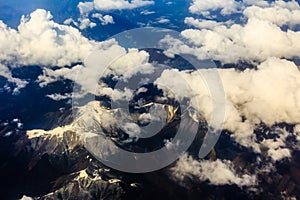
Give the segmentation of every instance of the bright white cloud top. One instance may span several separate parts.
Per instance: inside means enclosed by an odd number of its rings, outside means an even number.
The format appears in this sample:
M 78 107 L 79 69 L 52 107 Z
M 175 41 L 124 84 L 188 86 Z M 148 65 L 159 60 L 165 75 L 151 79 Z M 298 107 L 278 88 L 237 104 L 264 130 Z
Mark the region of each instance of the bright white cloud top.
M 10 28 L 1 21 L 0 22 L 0 59 L 4 62 L 16 65 L 31 65 L 54 66 L 62 67 L 74 63 L 83 61 L 85 57 L 89 54 L 96 44 L 96 42 L 91 41 L 84 37 L 82 35 L 77 29 L 72 27 L 58 24 L 53 21 L 50 12 L 40 9 L 30 13 L 30 17 L 23 16 L 17 30 Z
M 214 11 L 218 9 L 221 9 L 221 14 L 226 15 L 231 14 L 237 12 L 237 11 L 239 7 L 239 3 L 234 0 L 229 0 L 225 1 L 221 0 L 193 0 L 193 2 L 191 6 L 189 8 L 190 12 L 196 14 L 201 14 L 205 16 L 209 16 L 210 15 L 210 11 Z

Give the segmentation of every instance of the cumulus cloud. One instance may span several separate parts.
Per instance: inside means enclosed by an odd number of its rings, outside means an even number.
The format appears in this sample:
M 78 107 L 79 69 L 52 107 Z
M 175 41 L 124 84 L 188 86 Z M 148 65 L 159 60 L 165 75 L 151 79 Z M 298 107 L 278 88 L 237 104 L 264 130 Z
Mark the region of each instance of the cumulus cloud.
M 120 53 L 118 57 L 111 58 L 112 63 L 110 63 L 100 76 L 105 77 L 113 74 L 115 80 L 126 82 L 132 77 L 139 73 L 140 74 L 152 74 L 154 71 L 154 67 L 149 61 L 149 54 L 144 51 L 140 51 L 136 49 L 129 49 L 126 53 L 126 51 L 121 55 Z M 119 88 L 112 89 L 111 86 L 107 85 L 101 82 L 96 92 L 99 94 L 110 96 L 113 101 L 120 100 L 130 100 L 133 94 L 135 88 L 123 88 L 117 89 Z M 134 84 L 133 87 L 136 87 L 136 84 Z M 130 86 L 130 84 L 127 85 Z
M 83 30 L 84 29 L 88 28 L 92 28 L 96 26 L 96 23 L 92 22 L 91 22 L 89 18 L 80 18 L 78 19 L 79 23 L 79 26 L 78 24 L 79 29 Z
M 233 165 L 231 161 L 225 160 L 221 160 L 217 159 L 216 161 L 205 160 L 199 161 L 195 160 L 191 157 L 185 154 L 177 161 L 176 166 L 171 169 L 172 175 L 173 173 L 175 179 L 182 181 L 184 181 L 186 177 L 197 179 L 200 181 L 209 181 L 210 184 L 217 185 L 235 184 L 239 186 L 252 186 L 256 184 L 256 177 L 245 174 L 240 175 L 234 170 Z
M 28 82 L 17 78 L 13 77 L 8 67 L 4 65 L 0 64 L 0 76 L 1 76 L 7 79 L 8 82 L 13 83 L 16 85 L 14 88 L 12 88 L 6 84 L 4 87 L 5 90 L 10 91 L 12 90 L 13 95 L 14 94 L 18 94 L 20 89 L 26 86 Z
M 44 68 L 43 75 L 38 76 L 38 81 L 40 84 L 40 86 L 44 86 L 52 82 L 62 79 L 69 79 L 74 81 L 81 86 L 83 91 L 90 92 L 94 93 L 95 88 L 98 84 L 99 79 L 111 62 L 114 59 L 126 53 L 126 50 L 117 44 L 117 42 L 113 40 L 109 40 L 98 44 L 98 50 L 93 51 L 93 52 L 89 57 L 88 61 L 83 65 L 77 65 L 71 68 L 62 68 L 58 69 Z
M 9 63 L 16 65 L 31 65 L 56 66 L 62 67 L 74 63 L 83 61 L 86 56 L 90 53 L 96 43 L 82 36 L 78 30 L 72 27 L 58 24 L 52 21 L 52 15 L 48 12 L 42 9 L 38 9 L 31 13 L 29 17 L 23 16 L 17 30 L 9 28 L 0 20 L 0 58 L 2 62 Z
M 126 87 L 124 90 L 114 89 L 104 83 L 98 80 L 102 77 L 113 75 L 115 80 L 120 80 L 125 81 L 138 73 L 145 74 L 150 74 L 153 72 L 154 68 L 152 64 L 148 63 L 149 59 L 149 54 L 144 51 L 140 51 L 136 49 L 131 49 L 127 50 L 119 45 L 115 40 L 109 40 L 98 44 L 98 50 L 95 50 L 87 59 L 84 63 L 84 65 L 77 65 L 71 68 L 64 68 L 56 69 L 46 68 L 43 70 L 43 74 L 38 77 L 38 81 L 41 87 L 45 86 L 58 80 L 68 79 L 73 81 L 81 87 L 82 95 L 89 93 L 97 95 L 105 95 L 110 96 L 113 100 L 126 99 L 130 99 L 134 91 Z M 51 95 L 54 99 L 61 96 Z
M 226 104 L 224 105 L 226 110 L 226 116 L 224 120 L 224 128 L 233 132 L 232 137 L 239 143 L 244 146 L 251 148 L 257 152 L 260 152 L 261 145 L 256 143 L 256 139 L 253 133 L 254 128 L 262 122 L 269 126 L 279 123 L 284 122 L 292 124 L 300 124 L 300 112 L 300 73 L 297 66 L 292 62 L 287 60 L 275 58 L 269 58 L 257 67 L 257 71 L 248 69 L 244 71 L 238 71 L 234 69 L 217 69 L 222 81 L 226 96 Z M 166 91 L 165 94 L 169 95 L 168 91 L 171 90 L 176 94 L 177 98 L 190 97 L 192 106 L 200 111 L 200 112 L 210 124 L 211 115 L 213 110 L 212 103 L 212 98 L 204 80 L 200 74 L 205 74 L 212 69 L 201 69 L 193 72 L 187 71 L 169 70 L 165 70 L 155 83 L 162 89 Z M 279 147 L 269 147 L 270 149 L 279 150 Z M 288 157 L 288 153 L 284 150 L 281 151 Z M 275 156 L 270 155 L 276 160 Z M 176 78 L 176 82 L 172 81 Z
M 237 11 L 239 7 L 239 3 L 234 0 L 229 0 L 225 1 L 221 0 L 193 0 L 193 2 L 189 8 L 190 12 L 196 14 L 201 14 L 205 16 L 206 16 L 210 15 L 210 11 L 214 11 L 218 9 L 221 9 L 221 13 L 225 15 L 231 14 L 237 12 Z
M 44 68 L 47 68 L 53 66 L 63 67 L 67 65 L 72 65 L 73 63 L 82 62 L 85 58 L 93 49 L 97 43 L 97 42 L 89 40 L 81 35 L 81 33 L 76 29 L 70 26 L 62 25 L 55 23 L 52 19 L 52 15 L 47 11 L 39 9 L 31 13 L 29 17 L 22 16 L 21 21 L 17 29 L 13 29 L 9 27 L 0 20 L 0 59 L 2 64 L 0 71 L 1 75 L 8 79 L 8 82 L 16 83 L 16 87 L 13 89 L 13 93 L 17 93 L 19 89 L 26 86 L 27 82 L 16 78 L 12 77 L 11 73 L 7 67 L 4 66 L 8 65 L 14 67 L 30 65 L 38 65 Z
M 81 11 L 79 12 L 83 12 L 79 18 L 78 17 L 77 21 L 71 18 L 68 19 L 64 21 L 65 22 L 63 23 L 68 25 L 72 23 L 77 27 L 82 30 L 88 28 L 93 28 L 98 25 L 96 23 L 91 21 L 89 17 L 89 13 L 84 13 L 88 11 L 83 10 L 85 11 Z M 99 20 L 101 24 L 102 25 L 104 26 L 110 24 L 114 24 L 114 21 L 112 16 L 108 15 L 103 15 L 99 13 L 93 13 L 91 17 Z M 80 10 L 82 10 L 81 8 Z
M 103 42 L 96 42 L 83 37 L 77 29 L 70 26 L 58 24 L 53 21 L 50 12 L 40 9 L 31 13 L 29 17 L 23 16 L 17 30 L 10 28 L 0 20 L 0 50 L 1 70 L 1 75 L 10 80 L 7 81 L 16 83 L 15 92 L 26 85 L 26 82 L 13 77 L 8 68 L 4 66 L 8 64 L 13 67 L 27 65 L 40 65 L 43 69 L 43 75 L 39 76 L 38 82 L 43 86 L 63 78 L 78 81 L 85 91 L 89 92 L 94 91 L 94 88 L 97 84 L 101 74 L 98 69 L 104 70 L 112 61 L 121 56 L 126 54 L 127 50 L 117 44 L 117 42 L 112 40 Z M 128 78 L 139 71 L 144 71 L 146 74 L 151 72 L 152 67 L 148 62 L 149 56 L 145 51 L 129 50 L 130 56 L 124 56 L 122 61 L 115 61 L 115 74 L 123 74 L 123 78 Z M 79 62 L 83 62 L 86 57 L 92 53 L 93 51 L 95 58 L 89 59 L 95 61 L 95 63 L 85 63 L 85 65 L 77 65 L 71 68 L 64 68 L 64 66 Z M 113 19 L 107 15 L 96 14 L 91 17 L 98 17 L 103 24 L 113 23 Z M 91 26 L 89 19 L 85 18 L 89 21 L 80 24 L 81 28 L 86 28 L 86 26 Z M 64 24 L 69 24 L 75 21 L 71 19 L 67 19 Z M 83 78 L 77 80 L 76 75 L 80 72 Z M 58 69 L 51 68 L 51 66 L 58 66 Z M 96 62 L 102 63 L 100 67 Z M 57 99 L 57 95 L 52 97 L 55 99 Z M 99 74 L 95 73 L 96 70 Z
M 50 12 L 40 9 L 32 12 L 29 17 L 23 16 L 17 30 L 8 27 L 0 20 L 0 58 L 1 62 L 0 69 L 1 76 L 5 77 L 9 82 L 17 84 L 13 92 L 16 93 L 27 84 L 27 82 L 13 77 L 10 71 L 6 66 L 8 64 L 13 67 L 28 65 L 39 65 L 43 70 L 43 74 L 38 77 L 38 82 L 42 87 L 50 83 L 63 79 L 69 79 L 74 81 L 80 85 L 85 92 L 91 92 L 95 93 L 95 88 L 103 72 L 119 75 L 123 74 L 124 79 L 128 78 L 139 71 L 150 73 L 153 67 L 148 62 L 149 56 L 145 51 L 129 50 L 130 55 L 126 56 L 127 50 L 119 45 L 116 41 L 110 40 L 103 42 L 98 42 L 90 40 L 82 36 L 78 30 L 70 26 L 57 24 L 53 21 Z M 94 53 L 87 63 L 83 65 L 77 65 L 70 68 L 65 68 L 64 66 L 79 62 L 83 62 L 92 52 Z M 121 56 L 125 56 L 120 60 L 115 61 L 116 67 L 111 68 L 114 72 L 106 68 L 115 60 Z M 103 23 L 110 23 L 112 19 L 108 15 L 102 16 Z M 58 100 L 69 96 L 62 96 L 53 94 L 48 97 Z M 72 23 L 72 19 L 65 20 L 66 24 Z M 58 69 L 50 68 L 57 65 Z M 100 17 L 98 14 L 93 17 Z M 6 89 L 10 89 L 7 85 Z M 77 76 L 80 72 L 80 77 Z
M 224 86 L 226 98 L 225 110 L 226 114 L 223 128 L 231 131 L 233 139 L 243 146 L 250 148 L 259 153 L 263 153 L 275 161 L 290 157 L 291 153 L 286 144 L 286 138 L 292 134 L 282 130 L 274 130 L 274 134 L 279 136 L 275 139 L 268 139 L 258 142 L 253 130 L 261 123 L 271 126 L 280 123 L 299 124 L 300 110 L 299 103 L 299 68 L 292 62 L 285 59 L 288 58 L 292 59 L 300 57 L 300 32 L 292 29 L 295 25 L 299 25 L 299 4 L 295 1 L 278 1 L 271 3 L 259 1 L 243 1 L 241 9 L 242 13 L 246 19 L 245 24 L 234 24 L 230 22 L 219 22 L 212 20 L 197 19 L 190 17 L 185 18 L 185 23 L 199 29 L 188 29 L 181 32 L 182 36 L 188 40 L 188 44 L 167 36 L 160 42 L 171 45 L 166 54 L 179 53 L 185 53 L 194 55 L 200 59 L 214 59 L 226 63 L 238 63 L 242 61 L 254 64 L 258 69 L 248 69 L 244 71 L 239 71 L 235 69 L 217 69 Z M 170 95 L 166 89 L 170 87 L 179 98 L 186 96 L 192 99 L 191 103 L 205 118 L 211 126 L 210 118 L 213 109 L 211 96 L 200 74 L 207 74 L 213 69 L 203 69 L 196 71 L 187 71 L 165 70 L 156 82 L 160 88 L 166 90 L 165 95 Z M 182 79 L 176 78 L 176 83 L 170 81 L 170 77 L 182 77 Z M 299 138 L 298 124 L 295 129 L 295 136 Z M 282 28 L 283 24 L 289 27 L 285 32 Z M 190 91 L 182 86 L 189 85 Z M 215 10 L 212 6 L 207 10 Z M 201 12 L 207 11 L 203 8 Z
M 264 139 L 261 143 L 261 150 L 262 148 L 273 161 L 277 161 L 282 159 L 291 157 L 291 150 L 285 145 L 287 145 L 286 141 L 287 137 L 291 135 L 291 133 L 290 133 L 284 129 L 278 128 L 274 129 L 276 130 L 272 130 L 272 134 L 273 133 L 277 135 L 277 138 Z
M 181 32 L 182 36 L 189 40 L 191 44 L 190 47 L 167 36 L 163 42 L 167 45 L 169 45 L 169 51 L 176 53 L 186 53 L 194 55 L 201 59 L 209 58 L 221 61 L 224 63 L 237 63 L 241 61 L 253 62 L 254 61 L 263 61 L 270 57 L 291 58 L 300 57 L 300 32 L 291 30 L 283 31 L 276 25 L 268 21 L 252 18 L 244 25 L 235 24 L 229 27 L 221 25 L 214 24 L 214 28 L 210 30 L 206 29 L 188 29 Z
M 299 52 L 300 46 L 300 32 L 293 28 L 298 26 L 300 22 L 300 5 L 295 1 L 276 1 L 272 3 L 250 0 L 252 1 L 242 1 L 240 6 L 242 17 L 242 21 L 246 22 L 234 25 L 233 21 L 220 21 L 201 19 L 196 19 L 192 17 L 186 17 L 185 23 L 196 28 L 192 29 L 187 29 L 181 32 L 183 37 L 189 40 L 190 44 L 186 45 L 170 38 L 166 38 L 164 42 L 169 43 L 171 52 L 193 54 L 200 59 L 208 58 L 218 60 L 224 63 L 237 63 L 241 61 L 252 62 L 261 62 L 270 57 L 289 58 L 296 58 L 300 56 Z M 204 1 L 195 1 L 190 8 L 193 12 L 197 8 L 204 12 L 207 9 L 211 9 L 223 7 L 232 2 L 230 5 L 235 5 L 234 1 L 215 1 L 219 3 L 212 3 Z M 281 29 L 286 24 L 289 28 Z
M 275 24 L 279 26 L 288 25 L 292 27 L 296 25 L 300 24 L 300 6 L 296 2 L 292 2 L 292 6 L 287 6 L 288 3 L 284 3 L 279 1 L 276 1 L 273 6 L 265 8 L 265 7 L 252 6 L 245 9 L 243 13 L 247 18 L 256 18 L 262 20 L 268 21 Z
M 114 24 L 114 22 L 113 17 L 109 15 L 104 15 L 103 17 L 103 15 L 99 13 L 96 13 L 92 14 L 93 19 L 94 18 L 98 18 L 96 19 L 100 20 L 101 24 L 103 25 Z
M 140 72 L 144 74 L 150 74 L 154 72 L 154 68 L 152 64 L 149 63 L 149 55 L 150 54 L 145 51 L 140 51 L 137 49 L 128 49 L 128 52 L 121 57 L 120 57 L 113 62 L 109 69 L 109 73 L 112 73 L 116 75 L 122 75 L 123 78 L 127 79 L 131 77 L 138 72 Z
M 211 14 L 212 11 L 220 10 L 220 14 L 225 15 L 229 15 L 239 13 L 241 13 L 246 10 L 249 10 L 249 7 L 251 7 L 249 14 L 253 14 L 258 16 L 265 17 L 262 15 L 266 14 L 268 19 L 271 15 L 271 13 L 275 14 L 279 14 L 273 20 L 283 21 L 287 17 L 298 18 L 297 9 L 299 9 L 299 5 L 298 5 L 297 1 L 293 0 L 289 1 L 278 0 L 270 2 L 263 0 L 245 0 L 241 1 L 231 0 L 227 1 L 217 0 L 209 1 L 211 0 L 193 0 L 193 2 L 189 8 L 190 13 L 202 15 L 209 18 L 216 18 L 216 16 Z M 296 13 L 291 14 L 286 11 L 292 11 Z M 265 10 L 260 10 L 256 8 L 261 8 L 263 9 L 268 8 Z M 283 20 L 278 18 L 283 17 Z M 255 10 L 258 12 L 254 14 Z
M 81 15 L 86 15 L 94 9 L 94 2 L 79 2 L 79 4 L 77 6 L 79 10 Z
M 233 22 L 232 21 L 222 22 L 218 22 L 213 20 L 197 19 L 196 19 L 192 17 L 186 17 L 184 21 L 184 23 L 188 25 L 193 26 L 200 29 L 212 29 L 218 26 L 223 25 L 232 25 Z

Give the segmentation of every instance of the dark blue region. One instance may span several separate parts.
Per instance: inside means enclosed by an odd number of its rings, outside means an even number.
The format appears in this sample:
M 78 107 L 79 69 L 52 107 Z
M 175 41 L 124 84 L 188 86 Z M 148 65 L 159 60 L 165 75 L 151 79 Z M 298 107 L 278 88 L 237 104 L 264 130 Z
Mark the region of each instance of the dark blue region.
M 36 83 L 37 78 L 42 72 L 41 68 L 37 66 L 24 66 L 26 67 L 17 68 L 12 70 L 13 76 L 20 78 L 29 82 L 27 86 L 21 89 L 19 94 L 15 95 L 5 90 L 0 91 L 0 120 L 7 120 L 9 121 L 15 118 L 19 118 L 23 124 L 24 122 L 24 129 L 31 129 L 38 128 L 51 129 L 56 123 L 56 118 L 52 116 L 58 113 L 60 108 L 68 109 L 70 106 L 67 102 L 67 100 L 55 101 L 45 95 L 49 94 L 58 93 L 62 94 L 72 92 L 72 82 L 68 80 L 63 80 L 52 83 L 46 86 L 41 88 L 37 82 Z M 2 89 L 4 85 L 7 84 L 7 80 L 0 76 L 0 86 Z M 13 87 L 15 85 L 9 85 Z

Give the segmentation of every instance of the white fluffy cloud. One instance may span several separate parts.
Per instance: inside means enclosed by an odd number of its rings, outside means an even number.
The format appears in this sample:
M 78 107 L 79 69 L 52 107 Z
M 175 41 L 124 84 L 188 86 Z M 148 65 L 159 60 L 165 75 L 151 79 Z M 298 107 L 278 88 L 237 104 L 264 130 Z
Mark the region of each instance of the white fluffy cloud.
M 77 21 L 71 18 L 66 19 L 64 22 L 65 25 L 69 25 L 72 23 L 81 30 L 88 28 L 93 28 L 98 25 L 94 22 L 92 22 L 88 16 L 88 13 L 85 14 L 80 16 L 77 20 Z M 114 21 L 112 16 L 108 15 L 103 15 L 99 13 L 95 13 L 90 17 L 98 19 L 103 26 L 110 24 L 114 24 Z
M 195 55 L 200 59 L 204 59 L 209 58 L 219 60 L 225 63 L 236 63 L 240 61 L 245 61 L 249 62 L 256 61 L 263 61 L 270 57 L 291 58 L 300 57 L 300 32 L 291 30 L 283 31 L 276 25 L 268 21 L 262 20 L 256 18 L 252 18 L 244 25 L 235 24 L 229 27 L 221 25 L 213 24 L 215 26 L 212 30 L 204 29 L 200 30 L 196 29 L 189 29 L 182 31 L 181 35 L 190 41 L 191 45 L 190 47 L 170 38 L 166 38 L 164 42 L 170 46 L 170 51 L 177 53 L 187 53 Z
M 97 50 L 93 51 L 93 53 L 89 55 L 88 59 L 85 63 L 85 65 L 78 65 L 71 68 L 63 68 L 57 69 L 45 68 L 43 75 L 39 76 L 39 81 L 41 86 L 44 86 L 61 78 L 73 80 L 77 83 L 82 86 L 84 91 L 89 92 L 94 91 L 99 79 L 111 62 L 114 59 L 122 55 L 126 54 L 126 50 L 122 47 L 117 44 L 115 40 L 108 40 L 97 45 Z
M 38 65 L 43 68 L 47 68 L 53 66 L 63 67 L 78 62 L 82 62 L 91 52 L 97 43 L 97 42 L 88 40 L 87 38 L 83 37 L 79 31 L 72 27 L 55 23 L 52 19 L 52 15 L 47 11 L 39 9 L 31 13 L 29 17 L 22 16 L 20 24 L 16 30 L 9 27 L 0 20 L 0 60 L 2 64 L 0 71 L 1 75 L 8 79 L 9 82 L 17 83 L 13 93 L 17 93 L 20 88 L 25 87 L 27 82 L 13 77 L 6 66 L 8 65 L 12 67 L 31 65 Z
M 92 22 L 91 22 L 89 18 L 80 18 L 78 19 L 79 23 L 79 27 L 78 25 L 79 29 L 80 29 L 82 30 L 88 28 L 92 28 L 96 26 L 96 23 Z
M 248 7 L 243 11 L 244 15 L 248 18 L 255 18 L 271 22 L 279 26 L 286 25 L 293 26 L 299 24 L 300 24 L 300 6 L 295 1 L 291 6 L 287 6 L 287 3 L 282 3 L 284 2 L 276 1 L 273 6 L 265 8 L 263 7 L 254 6 Z
M 282 159 L 291 157 L 291 153 L 289 148 L 286 148 L 286 138 L 291 134 L 287 132 L 287 131 L 283 129 L 278 128 L 273 131 L 278 137 L 275 139 L 264 139 L 261 143 L 262 149 L 266 149 L 267 153 L 267 154 L 273 161 L 277 161 Z
M 218 22 L 213 20 L 197 19 L 196 19 L 192 17 L 186 17 L 184 21 L 184 23 L 188 25 L 193 26 L 200 29 L 212 29 L 218 26 L 225 25 L 232 25 L 233 22 L 232 21 L 224 22 Z
M 227 99 L 225 104 L 226 114 L 224 121 L 224 128 L 233 132 L 232 137 L 243 146 L 253 148 L 256 152 L 260 152 L 260 145 L 255 143 L 255 136 L 253 133 L 254 128 L 262 122 L 269 126 L 282 122 L 294 124 L 300 124 L 300 73 L 298 67 L 292 62 L 282 59 L 274 58 L 270 58 L 259 65 L 257 70 L 236 71 L 235 69 L 218 69 L 221 78 Z M 212 104 L 212 98 L 208 89 L 200 74 L 204 74 L 210 70 L 203 69 L 194 72 L 171 70 L 165 70 L 155 83 L 161 88 L 165 90 L 167 96 L 170 89 L 176 94 L 177 98 L 189 97 L 198 101 L 192 101 L 192 106 L 199 110 L 209 123 L 213 109 Z M 277 149 L 277 147 L 271 148 L 269 149 Z M 176 82 L 173 81 L 175 78 Z
M 287 2 L 279 0 L 272 3 L 261 1 L 249 0 L 241 2 L 240 8 L 244 24 L 235 24 L 231 21 L 224 22 L 220 22 L 213 20 L 196 19 L 191 17 L 185 19 L 186 24 L 196 27 L 198 29 L 189 29 L 182 31 L 182 35 L 190 41 L 191 45 L 187 46 L 171 39 L 167 38 L 165 42 L 169 39 L 170 51 L 193 54 L 201 59 L 208 58 L 219 60 L 224 63 L 236 63 L 240 61 L 250 62 L 255 61 L 261 62 L 270 57 L 291 58 L 300 57 L 300 31 L 292 30 L 295 26 L 300 24 L 300 4 L 293 0 Z M 191 12 L 213 10 L 217 8 L 224 8 L 229 5 L 235 5 L 234 1 L 213 1 L 214 3 L 203 1 L 194 1 L 190 8 Z M 285 32 L 281 27 L 286 24 L 289 28 Z
M 99 13 L 95 13 L 91 16 L 94 18 L 96 18 L 100 20 L 102 25 L 113 24 L 114 24 L 114 22 L 113 17 L 109 15 L 104 15 L 103 17 L 103 15 Z
M 298 5 L 297 1 L 293 0 L 288 1 L 278 0 L 270 2 L 263 0 L 245 0 L 241 1 L 231 0 L 226 1 L 218 0 L 193 0 L 193 3 L 189 6 L 189 11 L 194 14 L 199 14 L 209 18 L 213 18 L 217 17 L 213 15 L 212 16 L 211 11 L 222 10 L 219 12 L 223 15 L 228 15 L 242 12 L 250 7 L 257 7 L 255 8 L 251 8 L 249 12 L 258 12 L 254 15 L 261 15 L 262 18 L 264 14 L 269 19 L 271 13 L 278 15 L 273 17 L 280 21 L 285 20 L 284 18 L 290 15 L 287 10 L 296 12 L 292 15 L 297 18 L 297 9 L 299 9 L 299 5 Z M 272 9 L 260 10 L 256 8 L 270 8 Z M 283 17 L 283 20 L 278 18 Z
M 122 99 L 129 99 L 132 95 L 133 91 L 126 89 L 123 92 L 117 89 L 113 89 L 105 84 L 101 83 L 99 85 L 99 79 L 108 75 L 114 75 L 116 79 L 121 79 L 125 81 L 137 73 L 150 74 L 153 72 L 153 67 L 149 62 L 149 54 L 144 51 L 139 51 L 136 49 L 131 49 L 127 50 L 119 45 L 115 40 L 109 40 L 98 44 L 98 50 L 93 52 L 87 59 L 83 65 L 78 65 L 71 68 L 63 68 L 57 69 L 45 68 L 42 75 L 38 76 L 38 81 L 42 87 L 52 82 L 62 79 L 69 79 L 79 84 L 82 88 L 82 94 L 91 93 L 97 95 L 109 95 L 113 100 Z M 47 95 L 51 98 L 57 99 L 57 95 Z
M 189 8 L 190 12 L 196 14 L 201 14 L 205 16 L 206 16 L 210 15 L 210 11 L 214 11 L 218 9 L 221 9 L 221 13 L 225 15 L 231 14 L 237 12 L 237 11 L 239 7 L 239 3 L 234 0 L 225 0 L 227 1 L 221 0 L 193 0 L 193 2 Z
M 90 53 L 96 43 L 82 36 L 78 30 L 69 26 L 61 25 L 54 22 L 50 13 L 41 9 L 39 9 L 31 13 L 29 18 L 23 16 L 17 30 L 12 29 L 8 27 L 0 20 L 0 58 L 2 62 L 15 64 L 16 65 L 31 65 L 31 64 L 47 66 L 60 66 L 60 67 L 74 63 L 83 61 L 86 56 Z
M 171 170 L 173 175 L 175 179 L 182 181 L 187 177 L 198 179 L 201 181 L 209 181 L 211 184 L 216 185 L 235 184 L 239 186 L 252 186 L 256 184 L 256 177 L 245 174 L 239 176 L 235 170 L 234 171 L 233 164 L 229 161 L 225 160 L 223 161 L 218 159 L 215 161 L 206 160 L 200 161 L 195 160 L 191 157 L 184 154 L 177 162 L 175 166 Z
M 40 65 L 43 69 L 43 75 L 39 76 L 39 80 L 41 87 L 47 84 L 62 78 L 70 79 L 78 82 L 86 91 L 90 92 L 97 84 L 100 74 L 94 73 L 100 69 L 105 69 L 114 60 L 120 56 L 126 54 L 126 49 L 120 46 L 113 40 L 102 42 L 97 42 L 89 40 L 81 35 L 78 30 L 70 26 L 57 24 L 53 21 L 50 13 L 41 9 L 39 9 L 30 14 L 30 18 L 23 17 L 17 30 L 9 28 L 0 20 L 0 59 L 2 63 L 14 66 L 27 65 Z M 124 78 L 129 77 L 134 74 L 139 66 L 143 65 L 143 70 L 149 71 L 152 67 L 148 64 L 149 55 L 143 51 L 130 50 L 131 55 L 123 57 L 123 61 L 116 61 L 117 67 L 114 69 L 116 74 L 124 73 Z M 5 65 L 1 65 L 0 74 L 7 78 L 9 82 L 13 82 L 17 84 L 16 91 L 25 86 L 26 82 L 12 77 L 11 73 Z M 91 52 L 98 55 L 91 59 L 96 63 L 85 63 L 86 66 L 77 65 L 71 68 L 64 68 L 64 66 L 79 62 L 83 62 Z M 109 23 L 111 19 L 107 16 L 103 16 L 103 23 Z M 55 70 L 48 67 L 57 66 L 61 68 Z M 75 77 L 80 73 L 83 78 Z M 70 24 L 70 19 L 65 22 Z M 133 59 L 129 58 L 133 55 Z M 98 63 L 102 64 L 100 67 Z M 93 17 L 99 17 L 98 15 Z

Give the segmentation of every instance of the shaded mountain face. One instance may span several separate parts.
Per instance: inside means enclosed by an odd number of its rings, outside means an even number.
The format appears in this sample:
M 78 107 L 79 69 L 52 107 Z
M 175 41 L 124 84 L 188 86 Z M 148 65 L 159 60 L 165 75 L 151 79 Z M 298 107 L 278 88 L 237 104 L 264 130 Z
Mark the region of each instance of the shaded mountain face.
M 64 122 L 62 127 L 58 127 L 48 131 L 41 130 L 23 131 L 21 123 L 17 120 L 9 122 L 1 122 L 0 132 L 1 164 L 0 168 L 1 186 L 1 199 L 15 199 L 20 198 L 24 195 L 30 196 L 35 199 L 167 199 L 199 199 L 199 197 L 206 199 L 234 199 L 238 198 L 249 199 L 279 199 L 290 196 L 300 196 L 299 180 L 300 168 L 299 162 L 300 151 L 294 149 L 291 159 L 285 159 L 278 161 L 270 168 L 270 161 L 267 157 L 253 153 L 233 142 L 229 132 L 223 132 L 215 148 L 205 159 L 213 164 L 218 159 L 231 161 L 236 174 L 246 174 L 255 175 L 257 179 L 255 184 L 242 186 L 238 183 L 214 184 L 209 180 L 203 180 L 196 174 L 184 174 L 183 179 L 178 179 L 173 169 L 178 169 L 179 161 L 163 169 L 151 173 L 133 174 L 121 172 L 105 166 L 91 155 L 86 149 L 82 141 L 82 136 L 73 127 L 69 119 Z M 169 114 L 165 128 L 159 133 L 160 137 L 152 139 L 150 143 L 155 144 L 173 137 L 184 111 L 179 112 L 174 105 L 166 104 L 161 107 L 166 108 Z M 102 126 L 108 136 L 121 147 L 125 149 L 136 150 L 141 148 L 145 142 L 140 143 L 136 141 L 129 143 L 121 142 L 128 138 L 121 130 L 115 129 L 116 135 L 110 135 L 111 129 Z M 190 156 L 197 160 L 197 153 L 204 137 L 207 125 L 204 121 L 199 121 L 199 129 L 195 140 L 187 152 Z M 289 125 L 281 125 L 277 127 L 267 128 L 262 125 L 255 133 L 261 137 L 278 137 L 270 134 L 270 130 L 284 126 L 287 130 Z M 69 111 L 56 113 L 56 118 L 68 115 Z M 294 139 L 290 138 L 290 148 L 294 146 Z M 107 110 L 101 106 L 95 108 L 101 111 Z M 99 123 L 95 118 L 93 124 Z

